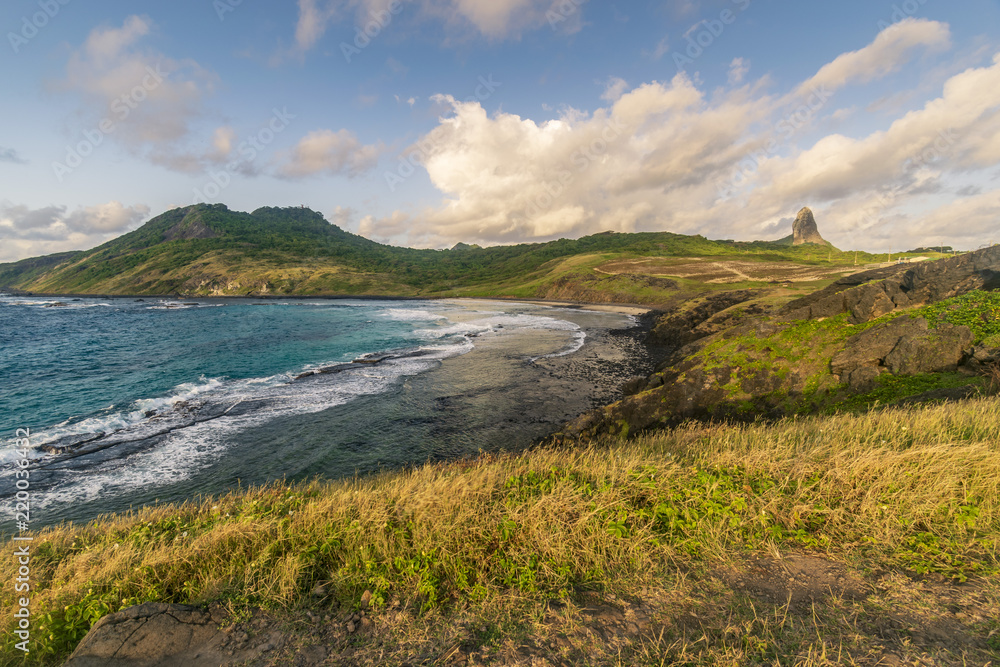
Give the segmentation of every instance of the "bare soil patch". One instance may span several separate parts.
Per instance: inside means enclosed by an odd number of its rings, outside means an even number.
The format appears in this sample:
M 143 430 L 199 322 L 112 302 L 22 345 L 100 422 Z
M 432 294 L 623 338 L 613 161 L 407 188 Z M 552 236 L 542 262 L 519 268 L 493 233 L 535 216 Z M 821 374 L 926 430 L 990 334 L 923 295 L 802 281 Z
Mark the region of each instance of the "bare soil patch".
M 634 274 L 691 279 L 714 284 L 724 284 L 742 282 L 809 282 L 823 280 L 852 271 L 853 267 L 835 266 L 825 267 L 787 263 L 761 262 L 738 260 L 717 260 L 710 258 L 675 258 L 651 257 L 639 259 L 612 261 L 595 268 L 597 272 L 610 275 L 625 274 Z

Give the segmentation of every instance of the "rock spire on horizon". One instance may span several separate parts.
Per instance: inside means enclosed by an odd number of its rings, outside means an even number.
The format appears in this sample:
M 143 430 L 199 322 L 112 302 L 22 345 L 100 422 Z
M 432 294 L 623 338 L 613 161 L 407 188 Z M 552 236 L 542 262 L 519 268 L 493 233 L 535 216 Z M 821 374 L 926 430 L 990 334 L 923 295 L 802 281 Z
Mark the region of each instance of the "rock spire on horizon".
M 812 211 L 807 207 L 803 207 L 799 212 L 793 224 L 793 245 L 799 245 L 810 243 L 825 245 L 830 245 L 820 234 Z

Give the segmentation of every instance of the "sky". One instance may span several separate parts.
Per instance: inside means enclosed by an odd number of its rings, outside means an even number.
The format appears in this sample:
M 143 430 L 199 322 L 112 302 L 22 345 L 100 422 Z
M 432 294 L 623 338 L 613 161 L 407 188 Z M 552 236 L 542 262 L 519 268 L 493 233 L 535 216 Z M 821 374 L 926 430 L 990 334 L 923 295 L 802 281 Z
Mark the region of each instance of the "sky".
M 490 245 L 574 238 L 603 231 L 669 231 L 717 239 L 770 240 L 786 236 L 800 207 L 812 207 L 822 234 L 840 248 L 888 252 L 938 244 L 969 250 L 1000 241 L 1000 0 L 842 0 L 836 3 L 769 0 L 300 0 L 296 3 L 255 0 L 7 0 L 0 7 L 0 262 L 99 245 L 172 208 L 207 201 L 245 212 L 264 206 L 309 206 L 339 226 L 380 242 L 417 247 L 449 247 L 460 241 Z

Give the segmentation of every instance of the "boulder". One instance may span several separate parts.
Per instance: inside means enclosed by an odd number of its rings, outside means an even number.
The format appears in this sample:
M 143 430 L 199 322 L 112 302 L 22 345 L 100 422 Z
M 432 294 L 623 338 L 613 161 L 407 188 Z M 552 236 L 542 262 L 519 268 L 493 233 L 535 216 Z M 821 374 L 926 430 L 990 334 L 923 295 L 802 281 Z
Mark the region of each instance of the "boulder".
M 646 389 L 647 379 L 645 376 L 634 376 L 621 385 L 621 390 L 624 396 L 630 396 L 640 393 Z
M 875 389 L 877 383 L 877 379 L 884 371 L 881 367 L 871 366 L 860 366 L 847 374 L 845 379 L 847 384 L 852 391 L 859 393 L 867 393 Z
M 874 283 L 861 286 L 851 291 L 849 299 L 845 298 L 845 303 L 851 315 L 849 321 L 853 324 L 865 323 L 892 312 L 897 306 L 886 292 L 883 285 L 878 283 Z
M 884 325 L 875 327 L 849 338 L 844 349 L 833 355 L 831 362 L 831 372 L 845 381 L 850 374 L 862 367 L 876 368 L 883 365 L 883 361 L 897 346 L 904 337 L 917 336 L 928 331 L 928 321 L 923 318 L 914 319 L 903 316 Z
M 106 616 L 99 620 L 81 642 L 65 664 L 66 667 L 125 667 L 182 665 L 186 667 L 217 666 L 230 662 L 233 658 L 223 655 L 218 649 L 221 632 L 218 628 L 221 618 L 213 618 L 212 614 L 202 608 L 184 605 L 146 603 Z
M 934 330 L 918 336 L 910 335 L 902 337 L 895 347 L 884 359 L 884 363 L 894 375 L 911 375 L 936 372 L 953 372 L 957 370 L 967 351 L 972 344 L 974 337 L 970 329 L 964 326 L 956 326 L 945 323 Z

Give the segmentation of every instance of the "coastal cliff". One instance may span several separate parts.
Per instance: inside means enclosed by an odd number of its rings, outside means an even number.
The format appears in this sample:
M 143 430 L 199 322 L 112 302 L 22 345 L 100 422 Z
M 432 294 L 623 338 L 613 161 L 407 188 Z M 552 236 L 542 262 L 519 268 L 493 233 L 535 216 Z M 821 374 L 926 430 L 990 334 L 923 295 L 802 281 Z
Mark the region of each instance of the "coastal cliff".
M 628 435 L 693 419 L 734 419 L 744 421 L 897 402 L 960 398 L 993 389 L 994 365 L 1000 355 L 1000 325 L 997 318 L 1000 296 L 994 291 L 1000 276 L 1000 246 L 913 266 L 906 264 L 849 275 L 812 294 L 781 306 L 770 306 L 741 291 L 715 296 L 681 313 L 663 317 L 653 330 L 651 342 L 671 346 L 672 354 L 654 374 L 625 383 L 625 399 L 589 413 L 568 424 L 556 439 L 579 439 L 605 434 Z

